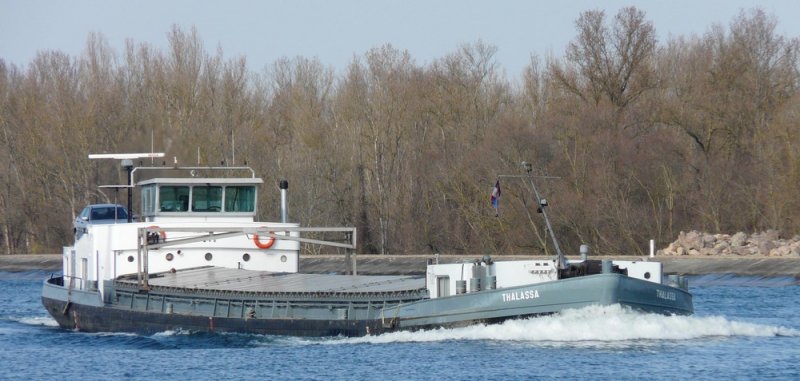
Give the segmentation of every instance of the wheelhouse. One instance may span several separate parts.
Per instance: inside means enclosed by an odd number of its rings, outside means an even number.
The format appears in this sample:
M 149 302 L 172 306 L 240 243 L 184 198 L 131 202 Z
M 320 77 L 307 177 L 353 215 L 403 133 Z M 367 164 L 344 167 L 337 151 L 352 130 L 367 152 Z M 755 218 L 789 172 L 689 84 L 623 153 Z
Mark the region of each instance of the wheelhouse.
M 165 219 L 193 217 L 246 219 L 252 221 L 257 212 L 257 186 L 264 182 L 259 178 L 154 178 L 137 183 L 141 191 L 141 215 L 147 223 Z

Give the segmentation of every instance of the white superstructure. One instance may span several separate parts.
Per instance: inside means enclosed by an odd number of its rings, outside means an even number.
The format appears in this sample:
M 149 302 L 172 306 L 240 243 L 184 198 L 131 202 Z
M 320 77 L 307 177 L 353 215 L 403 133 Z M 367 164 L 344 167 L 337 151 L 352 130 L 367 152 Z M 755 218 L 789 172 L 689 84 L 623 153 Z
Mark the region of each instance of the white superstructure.
M 483 261 L 449 264 L 432 264 L 427 266 L 426 277 L 426 283 L 431 298 L 444 297 L 470 292 L 477 292 L 487 289 L 499 289 L 550 282 L 559 280 L 558 264 L 554 259 L 546 260 L 493 261 L 485 256 Z M 662 283 L 663 273 L 662 264 L 658 262 L 609 260 L 609 266 L 616 266 L 621 270 L 625 270 L 627 276 L 658 284 Z M 569 261 L 567 265 L 579 265 L 585 261 Z
M 300 229 L 296 223 L 272 223 L 256 222 L 257 206 L 257 187 L 264 182 L 255 176 L 231 178 L 225 177 L 159 177 L 138 182 L 135 186 L 141 189 L 141 201 L 140 222 L 93 225 L 88 225 L 87 230 L 73 245 L 63 249 L 64 280 L 73 288 L 83 290 L 96 290 L 103 294 L 102 282 L 114 279 L 121 275 L 138 273 L 149 274 L 189 268 L 208 266 L 291 273 L 298 272 Z M 190 173 L 195 174 L 196 168 L 192 168 Z M 154 168 L 162 171 L 169 168 Z

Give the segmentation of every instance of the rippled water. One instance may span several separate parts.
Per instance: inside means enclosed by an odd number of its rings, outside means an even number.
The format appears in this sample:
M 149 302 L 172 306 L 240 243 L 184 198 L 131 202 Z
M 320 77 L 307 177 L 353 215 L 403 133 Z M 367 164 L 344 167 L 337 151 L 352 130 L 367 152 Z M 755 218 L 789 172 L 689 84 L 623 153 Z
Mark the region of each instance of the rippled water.
M 147 336 L 107 333 L 83 333 L 59 329 L 41 306 L 39 298 L 42 280 L 49 275 L 41 272 L 17 273 L 0 272 L 0 379 L 193 379 L 281 379 L 304 380 L 331 379 L 352 380 L 529 379 L 800 379 L 800 286 L 794 278 L 767 278 L 726 276 L 696 277 L 690 280 L 697 314 L 689 317 L 673 317 L 635 313 L 618 307 L 588 308 L 535 319 L 511 321 L 498 325 L 397 333 L 363 338 L 324 338 L 314 339 L 238 334 L 210 334 L 173 331 Z

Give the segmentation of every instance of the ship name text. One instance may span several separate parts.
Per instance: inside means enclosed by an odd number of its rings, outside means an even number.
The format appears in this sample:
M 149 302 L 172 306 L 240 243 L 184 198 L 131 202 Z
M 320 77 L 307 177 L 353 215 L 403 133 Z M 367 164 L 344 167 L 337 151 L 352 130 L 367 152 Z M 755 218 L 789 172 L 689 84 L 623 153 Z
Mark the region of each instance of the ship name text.
M 656 290 L 656 296 L 661 299 L 672 301 L 676 301 L 676 293 L 672 291 Z
M 517 292 L 504 293 L 502 294 L 503 302 L 507 302 L 523 300 L 535 299 L 540 297 L 538 290 L 534 290 L 516 291 Z

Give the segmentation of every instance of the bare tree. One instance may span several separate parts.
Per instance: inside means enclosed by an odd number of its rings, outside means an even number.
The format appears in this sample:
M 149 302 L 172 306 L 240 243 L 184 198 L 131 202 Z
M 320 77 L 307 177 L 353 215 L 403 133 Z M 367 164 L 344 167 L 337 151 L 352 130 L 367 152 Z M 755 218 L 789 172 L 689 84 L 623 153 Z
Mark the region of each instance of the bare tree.
M 566 56 L 567 61 L 574 65 L 579 77 L 571 73 L 572 68 L 565 68 L 560 65 L 551 65 L 551 70 L 563 87 L 585 101 L 598 104 L 605 98 L 620 112 L 644 93 L 655 85 L 652 67 L 656 43 L 655 30 L 651 22 L 646 20 L 644 12 L 633 7 L 628 7 L 620 10 L 610 28 L 606 23 L 604 11 L 584 11 L 576 22 L 578 37 L 568 45 Z

